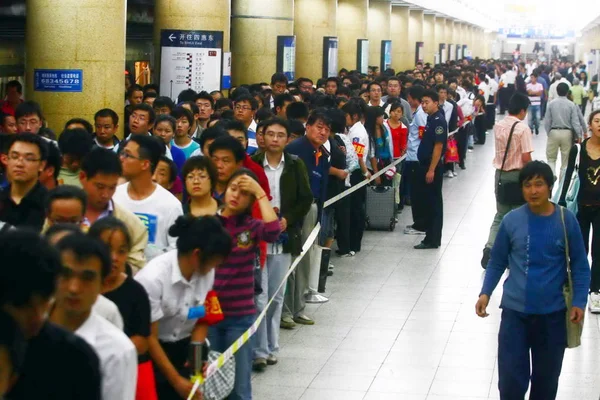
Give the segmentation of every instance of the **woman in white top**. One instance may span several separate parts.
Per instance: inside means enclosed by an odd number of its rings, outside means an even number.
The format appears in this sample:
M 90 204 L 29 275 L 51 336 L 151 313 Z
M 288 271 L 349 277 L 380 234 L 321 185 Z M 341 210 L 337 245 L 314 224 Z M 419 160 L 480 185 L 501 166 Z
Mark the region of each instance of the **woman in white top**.
M 151 312 L 151 335 L 148 340 L 149 351 L 154 364 L 158 397 L 162 400 L 186 399 L 193 385 L 190 379 L 190 372 L 186 366 L 192 334 L 195 341 L 206 339 L 209 324 L 197 323 L 202 316 L 206 296 L 214 282 L 214 268 L 222 263 L 231 251 L 231 237 L 223 227 L 217 217 L 209 216 L 198 218 L 187 216 L 178 218 L 169 231 L 170 236 L 177 237 L 177 248 L 154 259 L 134 277 L 145 288 L 149 296 Z

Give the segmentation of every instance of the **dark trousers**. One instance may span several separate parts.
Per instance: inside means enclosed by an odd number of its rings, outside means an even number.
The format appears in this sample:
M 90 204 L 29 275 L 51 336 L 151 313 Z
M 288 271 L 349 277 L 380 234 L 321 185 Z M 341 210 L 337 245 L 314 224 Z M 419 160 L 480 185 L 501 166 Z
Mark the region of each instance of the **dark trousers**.
M 420 172 L 421 169 L 418 161 L 406 161 L 405 164 L 406 174 L 410 183 L 409 190 L 410 190 L 411 206 L 413 221 L 412 225 L 414 229 L 424 232 L 426 231 L 426 215 L 428 212 L 427 208 L 423 201 L 423 191 L 422 187 L 425 185 L 424 176 Z
M 189 355 L 190 337 L 189 337 L 176 342 L 160 342 L 162 348 L 173 365 L 183 377 L 190 376 L 191 371 L 185 366 Z M 156 383 L 156 387 L 158 399 L 163 400 L 178 400 L 181 398 L 174 388 L 170 384 L 157 366 L 153 364 Z
M 486 130 L 493 129 L 495 123 L 496 109 L 496 105 L 494 104 L 487 104 L 486 107 L 486 112 L 485 116 L 486 122 Z
M 418 167 L 415 185 L 415 197 L 413 203 L 413 209 L 416 203 L 420 204 L 422 215 L 423 230 L 427 234 L 422 242 L 434 246 L 440 246 L 441 242 L 443 222 L 443 202 L 442 193 L 443 171 L 443 165 L 440 164 L 436 167 L 433 182 L 429 184 L 426 181 L 426 174 L 430 164 L 425 165 L 423 164 Z
M 504 114 L 507 110 L 510 98 L 511 98 L 515 91 L 515 87 L 514 84 L 512 85 L 507 85 L 507 86 L 500 89 L 499 88 L 499 92 L 500 114 Z
M 457 144 L 459 159 L 459 164 L 464 165 L 467 153 L 468 139 L 469 131 L 472 127 L 472 123 L 462 127 L 461 127 L 455 135 L 456 136 Z
M 479 145 L 481 145 L 485 144 L 486 140 L 486 116 L 484 115 L 480 115 L 475 118 L 474 122 L 475 132 L 475 143 Z
M 522 313 L 508 309 L 503 309 L 499 335 L 498 356 L 499 388 L 501 400 L 510 400 L 523 399 L 531 381 L 531 388 L 529 400 L 555 400 L 567 341 L 566 330 L 566 310 L 544 315 L 535 315 Z
M 350 249 L 350 201 L 351 194 L 341 199 L 332 206 L 335 207 L 336 233 L 335 235 L 337 242 L 338 250 L 343 254 L 349 253 Z
M 600 250 L 600 206 L 584 206 L 580 205 L 578 210 L 577 217 L 583 237 L 586 251 L 586 255 L 590 252 L 589 245 L 590 226 L 593 230 L 591 252 L 592 257 L 591 276 L 590 292 L 600 292 L 600 254 L 598 253 Z
M 408 205 L 410 201 L 410 179 L 411 177 L 409 172 L 409 168 L 408 161 L 403 161 L 401 167 L 401 173 L 402 177 L 400 185 L 400 206 Z
M 361 250 L 361 243 L 365 227 L 366 209 L 365 211 L 366 201 L 366 191 L 367 187 L 363 185 L 363 187 L 350 194 L 350 232 L 349 234 L 350 250 L 357 252 Z M 351 176 L 351 185 L 353 186 L 361 182 L 365 179 L 360 169 L 353 172 Z

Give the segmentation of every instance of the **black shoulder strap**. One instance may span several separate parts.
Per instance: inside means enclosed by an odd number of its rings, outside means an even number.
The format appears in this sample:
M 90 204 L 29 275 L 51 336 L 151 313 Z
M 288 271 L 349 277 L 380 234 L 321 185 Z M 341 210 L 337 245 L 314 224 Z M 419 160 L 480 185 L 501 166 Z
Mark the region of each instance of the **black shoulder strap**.
M 521 121 L 516 121 L 512 126 L 509 135 L 506 148 L 501 167 L 500 174 L 501 176 L 504 167 L 507 156 L 512 138 L 516 125 Z

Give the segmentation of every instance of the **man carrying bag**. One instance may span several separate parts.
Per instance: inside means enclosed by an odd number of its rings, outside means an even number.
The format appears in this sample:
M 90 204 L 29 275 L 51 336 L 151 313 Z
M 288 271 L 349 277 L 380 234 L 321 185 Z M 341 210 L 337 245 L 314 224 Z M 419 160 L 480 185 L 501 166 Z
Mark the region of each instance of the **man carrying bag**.
M 483 256 L 481 262 L 482 268 L 486 269 L 490 256 L 490 252 L 496 237 L 501 221 L 508 212 L 524 204 L 524 202 L 518 180 L 520 170 L 530 161 L 533 150 L 532 139 L 532 132 L 526 123 L 522 122 L 526 117 L 530 99 L 525 95 L 516 92 L 509 101 L 509 115 L 495 125 L 494 129 L 495 143 L 495 155 L 493 164 L 496 169 L 495 182 L 496 203 L 497 209 L 490 231 L 488 240 L 483 250 Z

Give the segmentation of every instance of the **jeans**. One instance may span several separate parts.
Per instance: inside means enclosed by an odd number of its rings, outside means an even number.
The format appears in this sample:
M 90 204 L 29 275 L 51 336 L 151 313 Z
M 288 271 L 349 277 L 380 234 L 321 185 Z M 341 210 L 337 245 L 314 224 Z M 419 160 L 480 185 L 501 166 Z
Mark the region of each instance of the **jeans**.
M 593 230 L 592 237 L 591 254 L 592 258 L 590 292 L 600 292 L 600 256 L 598 253 L 600 250 L 600 207 L 596 206 L 586 206 L 580 204 L 577 217 L 583 237 L 587 255 L 590 251 L 589 244 L 590 226 Z
M 249 316 L 233 317 L 227 317 L 219 323 L 209 328 L 208 338 L 212 349 L 222 353 L 228 348 L 251 326 L 255 319 L 254 314 Z M 234 388 L 228 399 L 231 400 L 252 400 L 251 378 L 252 358 L 252 342 L 248 341 L 235 354 L 235 381 Z
M 555 400 L 567 341 L 566 326 L 566 310 L 543 315 L 526 314 L 508 309 L 503 309 L 498 340 L 498 364 L 500 400 L 507 400 L 524 399 L 531 379 L 531 388 L 529 400 Z
M 273 298 L 272 303 L 265 316 L 258 328 L 254 338 L 254 359 L 259 358 L 266 358 L 271 354 L 275 355 L 279 350 L 279 333 L 285 288 L 285 284 L 279 292 L 275 292 L 283 280 L 290 267 L 292 260 L 291 254 L 268 254 L 266 264 L 262 271 L 263 292 L 256 297 L 257 314 L 261 313 L 267 305 L 269 299 Z
M 507 213 L 514 209 L 520 207 L 520 205 L 510 205 L 501 203 L 496 199 L 496 205 L 497 211 L 496 213 L 490 229 L 488 240 L 485 246 L 486 248 L 491 249 L 493 246 L 502 220 Z M 518 182 L 519 176 L 520 171 L 502 171 L 502 182 Z M 500 170 L 496 170 L 495 179 L 495 184 L 494 188 L 497 190 L 500 174 Z
M 561 178 L 567 166 L 568 162 L 569 153 L 573 145 L 573 135 L 571 131 L 566 129 L 552 129 L 548 134 L 546 153 L 548 163 L 554 173 L 554 175 Z M 559 148 L 561 155 L 561 169 L 560 174 L 556 172 L 556 165 Z
M 539 133 L 540 122 L 541 116 L 541 106 L 539 105 L 530 105 L 528 111 L 528 123 L 530 128 L 532 132 L 537 133 Z

